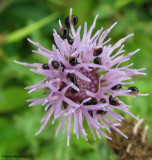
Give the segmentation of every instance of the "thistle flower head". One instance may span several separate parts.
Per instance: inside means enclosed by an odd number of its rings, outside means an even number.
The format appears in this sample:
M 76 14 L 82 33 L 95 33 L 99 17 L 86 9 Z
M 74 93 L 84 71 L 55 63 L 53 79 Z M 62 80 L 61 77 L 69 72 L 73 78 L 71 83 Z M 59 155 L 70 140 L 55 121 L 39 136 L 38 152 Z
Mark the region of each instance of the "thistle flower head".
M 28 102 L 33 102 L 28 106 L 34 106 L 40 104 L 45 105 L 45 109 L 46 113 L 42 120 L 43 124 L 40 129 L 35 135 L 39 134 L 45 127 L 52 116 L 53 118 L 52 125 L 57 118 L 62 119 L 56 131 L 56 137 L 62 127 L 64 132 L 65 121 L 68 121 L 67 132 L 67 144 L 69 145 L 71 122 L 74 121 L 74 125 L 73 132 L 79 140 L 79 130 L 82 138 L 83 136 L 87 141 L 87 134 L 83 126 L 84 120 L 85 118 L 87 122 L 94 139 L 96 139 L 94 130 L 100 139 L 102 135 L 110 139 L 103 130 L 110 132 L 110 128 L 112 128 L 127 138 L 117 127 L 123 118 L 120 114 L 116 113 L 115 109 L 121 110 L 131 116 L 137 119 L 133 114 L 128 111 L 130 107 L 121 101 L 117 96 L 130 96 L 134 97 L 144 95 L 139 92 L 138 88 L 131 86 L 128 88 L 124 85 L 132 84 L 131 77 L 134 75 L 140 74 L 145 75 L 145 73 L 140 72 L 144 69 L 131 69 L 132 64 L 121 68 L 122 63 L 129 60 L 132 55 L 139 51 L 139 49 L 133 52 L 123 55 L 124 51 L 124 44 L 125 40 L 133 35 L 133 33 L 121 39 L 115 45 L 107 44 L 112 39 L 105 40 L 108 34 L 117 23 L 114 23 L 111 27 L 104 31 L 103 28 L 99 29 L 93 36 L 92 32 L 96 25 L 97 15 L 92 25 L 88 31 L 87 28 L 87 23 L 85 22 L 83 35 L 81 39 L 80 35 L 81 27 L 80 25 L 75 31 L 74 25 L 76 25 L 78 21 L 78 17 L 72 14 L 72 8 L 70 11 L 70 16 L 66 18 L 64 26 L 59 19 L 59 25 L 61 33 L 59 35 L 54 28 L 54 35 L 55 45 L 52 45 L 52 51 L 49 50 L 40 45 L 38 42 L 34 42 L 28 39 L 31 43 L 38 47 L 38 50 L 33 51 L 47 58 L 47 64 L 32 63 L 34 64 L 15 62 L 25 66 L 32 67 L 31 71 L 42 75 L 47 76 L 43 80 L 36 84 L 25 88 L 30 89 L 29 93 L 42 89 L 49 89 L 48 95 L 44 98 L 29 99 Z M 115 54 L 112 53 L 117 50 Z
M 108 144 L 110 147 L 115 153 L 115 154 L 120 157 L 117 159 L 126 160 L 130 159 L 137 160 L 141 160 L 145 159 L 147 160 L 151 160 L 152 156 L 152 151 L 151 153 L 152 147 L 152 145 L 150 141 L 148 141 L 148 138 L 147 138 L 149 126 L 147 125 L 145 125 L 144 119 L 140 119 L 137 123 L 135 120 L 129 120 L 127 119 L 123 121 L 119 127 L 124 133 L 128 135 L 128 140 L 124 139 L 121 137 L 119 135 L 116 131 L 112 131 L 111 135 L 115 137 L 114 140 L 110 141 L 108 141 Z

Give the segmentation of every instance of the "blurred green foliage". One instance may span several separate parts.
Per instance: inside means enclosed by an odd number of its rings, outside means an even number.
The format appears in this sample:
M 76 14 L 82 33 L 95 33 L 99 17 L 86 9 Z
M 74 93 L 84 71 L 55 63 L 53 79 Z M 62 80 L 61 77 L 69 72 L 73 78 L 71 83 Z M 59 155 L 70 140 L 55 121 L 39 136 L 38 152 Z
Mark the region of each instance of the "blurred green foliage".
M 115 157 L 108 147 L 105 139 L 94 141 L 88 129 L 87 129 L 89 140 L 87 143 L 84 139 L 77 140 L 75 135 L 71 134 L 70 147 L 66 147 L 66 134 L 60 133 L 58 138 L 54 138 L 55 132 L 58 122 L 57 122 L 52 126 L 50 122 L 45 129 L 37 136 L 34 135 L 38 130 L 40 126 L 40 121 L 44 114 L 45 114 L 43 106 L 40 106 L 28 108 L 28 104 L 24 101 L 29 98 L 36 97 L 44 93 L 40 92 L 28 95 L 26 90 L 23 89 L 24 87 L 35 83 L 42 79 L 43 77 L 30 72 L 28 68 L 18 65 L 13 62 L 14 59 L 23 62 L 46 62 L 46 59 L 32 53 L 31 51 L 34 47 L 25 39 L 29 36 L 33 41 L 37 41 L 49 49 L 51 49 L 51 45 L 54 43 L 52 34 L 54 28 L 59 32 L 58 21 L 59 17 L 62 22 L 69 14 L 69 9 L 73 7 L 73 13 L 79 17 L 79 24 L 84 26 L 84 21 L 88 21 L 88 26 L 90 26 L 96 14 L 99 14 L 96 30 L 102 27 L 107 28 L 111 26 L 115 21 L 119 22 L 110 35 L 112 39 L 111 43 L 113 44 L 121 38 L 133 32 L 136 33 L 134 37 L 127 40 L 125 48 L 127 52 L 133 51 L 138 48 L 142 50 L 132 57 L 130 62 L 133 62 L 135 68 L 140 68 L 147 67 L 146 72 L 149 76 L 138 76 L 134 77 L 135 85 L 139 88 L 142 93 L 149 93 L 150 95 L 146 97 L 131 98 L 127 97 L 122 98 L 127 104 L 132 106 L 131 110 L 134 114 L 145 118 L 148 125 L 152 125 L 152 97 L 151 93 L 152 89 L 152 75 L 151 77 L 152 69 L 151 61 L 152 59 L 152 0 L 146 0 L 78 0 L 0 0 L 0 78 L 0 155 L 25 155 L 37 160 L 59 160 L 63 159 L 68 160 L 93 160 L 108 160 L 112 157 Z M 150 127 L 149 138 L 152 142 L 152 127 Z

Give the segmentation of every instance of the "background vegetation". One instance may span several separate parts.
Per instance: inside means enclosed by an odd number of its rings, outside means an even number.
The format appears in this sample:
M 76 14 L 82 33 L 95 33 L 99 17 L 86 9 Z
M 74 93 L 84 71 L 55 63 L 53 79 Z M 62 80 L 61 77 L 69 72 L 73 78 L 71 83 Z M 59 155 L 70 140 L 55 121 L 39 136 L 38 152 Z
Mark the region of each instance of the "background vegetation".
M 152 59 L 152 4 L 151 0 L 66 0 L 0 0 L 0 84 L 0 155 L 23 155 L 32 157 L 37 160 L 78 160 L 109 160 L 111 157 L 116 157 L 109 148 L 105 139 L 95 141 L 88 130 L 89 140 L 87 143 L 84 139 L 77 140 L 75 135 L 71 134 L 70 147 L 66 147 L 66 134 L 59 133 L 58 139 L 54 137 L 58 121 L 52 126 L 50 122 L 45 129 L 37 136 L 34 135 L 39 129 L 41 119 L 45 113 L 44 108 L 40 106 L 29 108 L 26 99 L 36 97 L 43 93 L 34 93 L 30 95 L 22 88 L 35 83 L 42 79 L 42 76 L 31 73 L 27 67 L 18 65 L 13 62 L 14 59 L 24 62 L 46 62 L 46 60 L 31 51 L 34 47 L 25 38 L 30 37 L 33 41 L 37 41 L 46 47 L 50 49 L 54 41 L 52 36 L 53 28 L 57 29 L 59 32 L 58 21 L 59 17 L 63 21 L 69 14 L 69 9 L 73 7 L 73 13 L 79 17 L 79 24 L 84 26 L 84 21 L 88 21 L 88 26 L 90 26 L 96 14 L 99 14 L 96 30 L 102 27 L 107 28 L 111 26 L 115 21 L 119 22 L 110 35 L 112 39 L 111 43 L 113 44 L 122 37 L 123 37 L 133 32 L 135 36 L 127 40 L 125 50 L 126 48 L 126 53 L 140 47 L 141 51 L 132 57 L 131 62 L 134 62 L 134 68 L 140 68 L 147 67 L 146 72 L 149 76 L 138 76 L 134 77 L 135 84 L 142 93 L 149 93 L 150 95 L 146 97 L 130 98 L 122 98 L 126 103 L 132 106 L 131 111 L 135 114 L 145 118 L 147 124 L 152 126 L 152 94 L 151 96 L 152 86 L 151 82 L 152 80 L 152 67 L 151 63 Z M 152 141 L 152 127 L 150 127 L 149 134 L 149 140 Z

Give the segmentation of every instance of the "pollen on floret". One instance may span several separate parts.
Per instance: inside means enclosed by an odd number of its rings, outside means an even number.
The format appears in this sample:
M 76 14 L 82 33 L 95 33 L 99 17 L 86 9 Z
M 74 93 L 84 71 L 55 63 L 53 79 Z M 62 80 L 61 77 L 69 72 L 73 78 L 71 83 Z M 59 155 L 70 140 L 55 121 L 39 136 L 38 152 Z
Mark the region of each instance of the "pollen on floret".
M 101 136 L 111 139 L 103 130 L 107 130 L 109 133 L 111 128 L 119 133 L 126 138 L 128 138 L 117 127 L 122 120 L 124 119 L 122 115 L 117 113 L 115 108 L 139 120 L 134 114 L 129 111 L 130 106 L 127 105 L 120 100 L 119 96 L 129 96 L 133 97 L 140 96 L 145 96 L 148 94 L 141 94 L 138 88 L 133 86 L 125 87 L 133 83 L 131 77 L 138 74 L 147 75 L 141 71 L 145 69 L 132 69 L 130 68 L 133 64 L 127 66 L 121 67 L 122 63 L 130 59 L 139 49 L 133 52 L 124 54 L 124 43 L 129 37 L 133 36 L 133 33 L 121 39 L 113 45 L 108 44 L 111 39 L 106 40 L 106 38 L 113 28 L 117 23 L 116 21 L 111 27 L 104 31 L 102 28 L 92 35 L 93 29 L 95 28 L 98 15 L 95 18 L 91 26 L 88 30 L 86 21 L 84 25 L 84 32 L 81 39 L 81 25 L 76 29 L 78 22 L 78 17 L 72 13 L 72 9 L 70 9 L 70 15 L 65 20 L 63 26 L 59 19 L 59 24 L 60 32 L 59 35 L 55 29 L 53 34 L 55 43 L 52 47 L 52 51 L 45 48 L 38 43 L 28 39 L 33 45 L 37 46 L 38 50 L 34 51 L 48 59 L 45 64 L 34 63 L 32 64 L 13 61 L 24 66 L 32 67 L 31 71 L 46 77 L 38 83 L 25 88 L 30 89 L 29 93 L 44 88 L 46 97 L 27 100 L 32 103 L 28 106 L 32 106 L 42 104 L 46 113 L 41 121 L 43 123 L 40 129 L 35 135 L 39 134 L 45 127 L 49 120 L 54 124 L 56 119 L 60 118 L 61 119 L 55 135 L 57 136 L 61 128 L 65 129 L 65 122 L 68 121 L 67 128 L 67 145 L 69 145 L 71 130 L 71 123 L 73 120 L 74 126 L 73 133 L 76 134 L 78 140 L 80 135 L 87 140 L 87 134 L 84 127 L 86 121 L 95 140 L 95 131 L 100 140 Z

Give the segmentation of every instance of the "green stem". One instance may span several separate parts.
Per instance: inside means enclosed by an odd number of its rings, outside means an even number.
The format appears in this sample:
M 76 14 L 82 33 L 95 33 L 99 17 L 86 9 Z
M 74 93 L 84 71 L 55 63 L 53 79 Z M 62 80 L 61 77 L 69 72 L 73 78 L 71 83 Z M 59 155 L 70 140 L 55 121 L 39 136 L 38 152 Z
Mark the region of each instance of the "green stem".
M 18 41 L 24 38 L 30 34 L 31 33 L 39 29 L 49 23 L 54 20 L 58 17 L 58 13 L 54 13 L 50 15 L 32 24 L 22 28 L 18 30 L 8 34 L 7 36 L 6 34 L 4 41 L 2 42 L 6 43 L 10 43 Z

